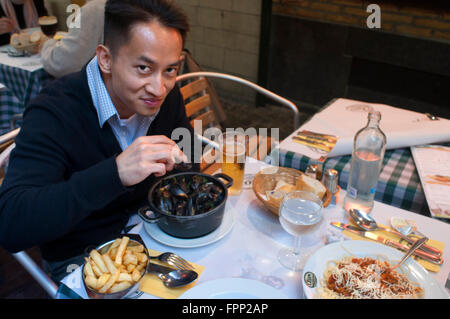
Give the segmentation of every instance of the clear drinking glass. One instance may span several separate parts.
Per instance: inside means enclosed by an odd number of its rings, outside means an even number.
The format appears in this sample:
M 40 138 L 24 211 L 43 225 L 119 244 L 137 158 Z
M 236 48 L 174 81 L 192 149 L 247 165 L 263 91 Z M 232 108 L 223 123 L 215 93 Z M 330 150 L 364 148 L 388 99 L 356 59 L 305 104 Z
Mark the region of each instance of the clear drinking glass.
M 281 224 L 285 231 L 294 236 L 295 243 L 293 248 L 285 248 L 281 249 L 278 255 L 279 262 L 284 266 L 295 271 L 301 270 L 306 262 L 307 256 L 301 253 L 301 240 L 302 236 L 311 234 L 317 230 L 322 217 L 323 202 L 318 196 L 310 192 L 302 191 L 294 191 L 284 195 L 279 211 L 279 219 Z
M 246 154 L 246 137 L 243 133 L 235 131 L 228 131 L 221 134 L 218 139 L 222 160 L 222 173 L 223 173 L 229 176 L 233 179 L 233 185 L 228 190 L 228 194 L 231 196 L 239 195 L 242 191 L 244 177 Z

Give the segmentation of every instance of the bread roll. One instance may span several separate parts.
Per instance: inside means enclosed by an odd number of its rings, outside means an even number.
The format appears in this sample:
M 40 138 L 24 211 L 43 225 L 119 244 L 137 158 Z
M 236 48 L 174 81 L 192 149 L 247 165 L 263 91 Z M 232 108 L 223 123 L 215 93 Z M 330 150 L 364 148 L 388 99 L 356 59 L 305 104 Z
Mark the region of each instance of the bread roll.
M 10 44 L 13 46 L 19 46 L 20 44 L 20 38 L 18 33 L 16 33 L 12 35 L 10 40 Z
M 290 184 L 282 180 L 279 180 L 276 185 L 274 189 L 272 191 L 268 191 L 266 195 L 267 195 L 268 200 L 272 205 L 279 206 L 281 205 L 281 202 L 285 194 L 286 194 L 295 190 L 296 189 L 295 185 Z
M 19 39 L 20 45 L 24 46 L 25 45 L 29 45 L 30 43 L 30 35 L 27 33 L 20 33 L 19 35 Z
M 40 41 L 42 36 L 42 33 L 40 31 L 36 31 L 32 33 L 30 39 L 31 43 L 36 43 Z
M 296 189 L 311 192 L 315 194 L 321 199 L 323 198 L 326 192 L 326 187 L 319 181 L 313 178 L 306 175 L 301 175 L 297 181 L 296 185 Z

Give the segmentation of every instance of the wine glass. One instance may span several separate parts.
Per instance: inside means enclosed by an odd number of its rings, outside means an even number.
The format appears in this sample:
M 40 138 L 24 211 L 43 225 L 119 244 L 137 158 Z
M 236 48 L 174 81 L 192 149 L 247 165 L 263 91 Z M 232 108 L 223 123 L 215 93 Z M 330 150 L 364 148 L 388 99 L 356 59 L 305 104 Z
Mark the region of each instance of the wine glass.
M 281 249 L 278 255 L 279 262 L 284 266 L 292 270 L 297 271 L 302 269 L 306 260 L 307 256 L 301 253 L 301 241 L 302 235 L 310 234 L 317 230 L 322 217 L 323 202 L 318 196 L 313 193 L 304 191 L 294 191 L 284 195 L 279 211 L 279 219 L 281 224 L 285 231 L 294 236 L 295 240 L 294 248 L 285 248 Z

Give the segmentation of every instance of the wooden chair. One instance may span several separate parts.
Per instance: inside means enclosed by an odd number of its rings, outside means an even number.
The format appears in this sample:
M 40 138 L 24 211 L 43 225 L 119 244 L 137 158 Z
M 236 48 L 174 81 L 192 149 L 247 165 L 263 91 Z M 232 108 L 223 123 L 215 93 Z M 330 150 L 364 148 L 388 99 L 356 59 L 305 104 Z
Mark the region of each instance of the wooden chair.
M 196 120 L 202 122 L 201 135 L 209 127 L 216 127 L 221 129 L 220 123 L 217 119 L 218 117 L 211 106 L 211 97 L 208 91 L 208 84 L 206 77 L 220 78 L 237 82 L 249 87 L 283 105 L 289 107 L 293 113 L 293 130 L 299 128 L 299 112 L 295 104 L 288 100 L 278 95 L 251 82 L 239 77 L 227 74 L 214 72 L 194 72 L 183 74 L 177 77 L 177 82 L 182 84 L 180 88 L 181 93 L 185 102 L 186 112 L 198 136 L 204 143 L 212 145 L 215 148 L 203 155 L 200 167 L 201 171 L 211 173 L 217 170 L 220 166 L 216 163 L 211 163 L 211 160 L 204 159 L 218 156 L 214 149 L 217 149 L 217 144 L 200 135 L 194 124 Z M 268 155 L 276 142 L 268 136 L 255 136 L 249 136 L 247 155 L 259 160 L 263 160 L 266 155 Z M 186 80 L 191 80 L 188 84 Z

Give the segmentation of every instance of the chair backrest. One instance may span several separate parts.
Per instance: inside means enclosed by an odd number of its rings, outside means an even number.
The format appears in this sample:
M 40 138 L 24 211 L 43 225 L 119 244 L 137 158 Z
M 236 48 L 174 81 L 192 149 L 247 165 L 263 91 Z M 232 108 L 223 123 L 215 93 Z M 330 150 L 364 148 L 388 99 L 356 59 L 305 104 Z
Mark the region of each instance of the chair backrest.
M 194 126 L 194 121 L 198 120 L 202 121 L 202 132 L 208 127 L 213 126 L 220 127 L 213 109 L 211 109 L 211 97 L 208 91 L 208 84 L 205 78 L 202 77 L 198 79 L 188 83 L 180 88 L 181 93 L 185 102 L 186 113 L 191 122 L 191 125 Z
M 194 79 L 179 88 L 185 102 L 186 112 L 188 117 L 191 121 L 191 125 L 194 126 L 194 120 L 202 120 L 202 132 L 209 126 L 213 126 L 221 128 L 214 111 L 211 107 L 211 97 L 208 91 L 209 86 L 205 77 L 216 77 L 240 83 L 257 91 L 292 109 L 294 113 L 294 128 L 298 127 L 298 111 L 296 106 L 291 102 L 279 96 L 244 79 L 234 76 L 226 74 L 209 72 L 194 72 L 181 75 L 176 80 L 182 83 L 186 80 Z M 247 156 L 252 157 L 258 160 L 263 160 L 265 156 L 269 154 L 276 142 L 270 136 L 250 136 L 248 143 Z M 208 152 L 204 153 L 201 159 L 200 168 L 202 172 L 211 173 L 221 167 L 214 162 L 218 158 L 219 154 L 215 149 L 210 149 Z

